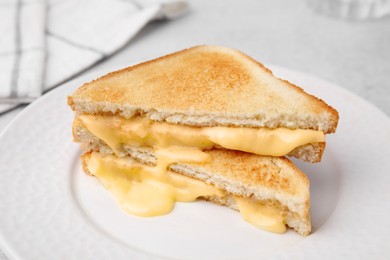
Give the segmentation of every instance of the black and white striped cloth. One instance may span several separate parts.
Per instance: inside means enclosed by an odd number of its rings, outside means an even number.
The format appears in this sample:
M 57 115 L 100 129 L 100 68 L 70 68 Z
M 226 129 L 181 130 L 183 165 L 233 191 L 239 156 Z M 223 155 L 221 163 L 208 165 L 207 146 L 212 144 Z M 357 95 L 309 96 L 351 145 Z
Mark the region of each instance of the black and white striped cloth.
M 164 1 L 158 0 L 29 0 L 0 0 L 0 114 L 22 103 L 27 103 L 32 101 L 48 90 L 70 79 L 100 61 L 108 57 L 123 46 L 141 29 L 152 19 L 173 18 L 183 13 L 187 8 L 186 2 L 177 0 Z

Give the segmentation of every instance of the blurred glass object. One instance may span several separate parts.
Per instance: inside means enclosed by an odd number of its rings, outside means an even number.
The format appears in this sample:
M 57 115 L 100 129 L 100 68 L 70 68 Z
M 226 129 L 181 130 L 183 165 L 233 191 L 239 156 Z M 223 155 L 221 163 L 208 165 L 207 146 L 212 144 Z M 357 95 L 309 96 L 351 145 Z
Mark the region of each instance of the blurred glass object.
M 319 13 L 324 14 L 329 16 L 338 17 L 355 20 L 363 20 L 368 19 L 379 18 L 384 16 L 390 14 L 390 0 L 306 0 L 307 4 L 313 9 Z

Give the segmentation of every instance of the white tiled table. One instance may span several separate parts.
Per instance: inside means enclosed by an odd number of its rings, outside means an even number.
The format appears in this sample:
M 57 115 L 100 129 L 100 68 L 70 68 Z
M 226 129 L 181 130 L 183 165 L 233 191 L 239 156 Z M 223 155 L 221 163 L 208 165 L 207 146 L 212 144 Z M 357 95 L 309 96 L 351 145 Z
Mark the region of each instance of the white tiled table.
M 167 22 L 156 22 L 149 25 L 126 47 L 111 58 L 92 69 L 103 70 L 157 57 L 167 53 L 195 45 L 206 44 L 213 44 L 224 45 L 241 50 L 264 63 L 278 65 L 311 74 L 332 82 L 355 93 L 375 105 L 385 113 L 390 116 L 390 16 L 382 19 L 363 22 L 355 22 L 335 19 L 319 15 L 313 12 L 306 6 L 305 1 L 264 0 L 238 1 L 217 0 L 213 1 L 203 0 L 191 0 L 191 12 L 175 21 Z M 7 124 L 24 108 L 19 108 L 0 117 L 0 130 L 4 129 Z M 0 259 L 5 259 L 0 252 Z

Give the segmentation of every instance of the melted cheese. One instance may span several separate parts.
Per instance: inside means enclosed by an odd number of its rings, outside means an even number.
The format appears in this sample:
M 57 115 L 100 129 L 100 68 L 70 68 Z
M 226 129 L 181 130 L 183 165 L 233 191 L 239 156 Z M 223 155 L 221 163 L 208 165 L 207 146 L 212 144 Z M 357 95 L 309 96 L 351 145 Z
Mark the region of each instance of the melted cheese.
M 325 141 L 324 133 L 321 131 L 298 129 L 293 130 L 285 128 L 278 128 L 274 129 L 260 128 L 218 127 L 195 127 L 179 125 L 175 125 L 163 122 L 155 122 L 144 118 L 124 119 L 113 116 L 97 116 L 83 115 L 79 117 L 87 129 L 93 134 L 109 145 L 116 153 L 118 148 L 122 144 L 134 146 L 170 147 L 174 146 L 193 147 L 201 149 L 207 149 L 218 145 L 228 149 L 243 151 L 261 155 L 278 156 L 284 156 L 297 147 L 305 144 Z
M 276 233 L 284 233 L 286 230 L 285 219 L 280 210 L 274 207 L 267 205 L 262 204 L 253 200 L 249 198 L 235 197 L 237 205 L 241 214 L 242 218 L 251 224 L 261 229 Z
M 123 209 L 127 212 L 134 215 L 146 217 L 162 215 L 169 213 L 174 207 L 175 202 L 188 202 L 195 201 L 198 197 L 213 196 L 223 197 L 225 193 L 217 188 L 204 182 L 177 174 L 166 174 L 167 166 L 173 162 L 203 162 L 209 160 L 208 155 L 198 150 L 191 150 L 175 149 L 173 150 L 164 150 L 158 151 L 158 163 L 156 167 L 152 167 L 134 162 L 133 160 L 124 158 L 118 158 L 111 155 L 103 155 L 99 153 L 92 153 L 88 164 L 89 171 L 99 179 L 108 190 L 110 190 Z

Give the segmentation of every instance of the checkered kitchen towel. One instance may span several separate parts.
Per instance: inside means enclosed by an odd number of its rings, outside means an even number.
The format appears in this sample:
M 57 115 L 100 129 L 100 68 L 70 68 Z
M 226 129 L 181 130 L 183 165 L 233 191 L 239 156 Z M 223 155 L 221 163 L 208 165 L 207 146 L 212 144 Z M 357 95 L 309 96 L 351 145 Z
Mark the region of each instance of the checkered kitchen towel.
M 176 0 L 54 0 L 0 0 L 0 114 L 14 107 L 19 104 L 31 102 L 44 92 L 68 80 L 101 60 L 106 58 L 122 47 L 141 29 L 150 21 L 156 19 L 173 18 L 183 13 L 187 8 L 187 2 Z

